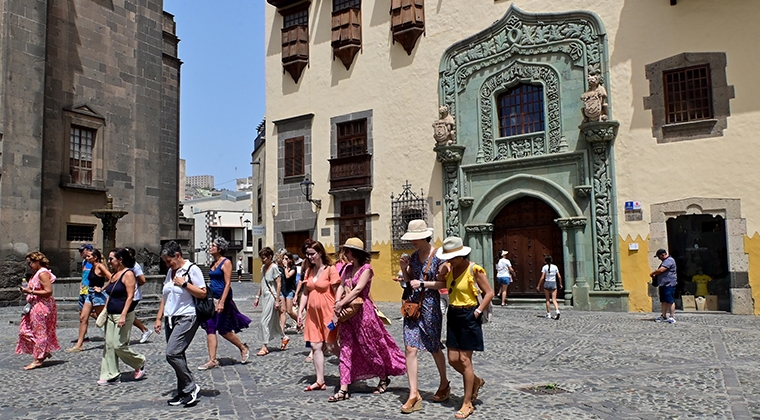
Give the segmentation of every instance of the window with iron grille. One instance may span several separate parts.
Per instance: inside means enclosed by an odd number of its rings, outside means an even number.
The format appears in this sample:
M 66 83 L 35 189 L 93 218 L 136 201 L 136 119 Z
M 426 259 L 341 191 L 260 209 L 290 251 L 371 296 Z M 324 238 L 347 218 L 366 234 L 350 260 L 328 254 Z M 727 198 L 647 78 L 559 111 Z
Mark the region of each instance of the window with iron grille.
M 291 28 L 297 26 L 308 26 L 308 9 L 304 9 L 290 14 L 283 15 L 283 29 Z
M 712 105 L 712 84 L 710 78 L 710 69 L 708 64 L 697 66 L 667 71 L 663 73 L 665 94 L 666 120 L 668 124 L 693 121 L 713 118 Z
M 80 126 L 72 125 L 70 133 L 70 162 L 69 166 L 71 178 L 71 182 L 75 184 L 88 185 L 92 185 L 93 152 L 94 142 L 96 134 L 96 130 Z
M 535 132 L 544 131 L 544 98 L 542 86 L 531 85 L 527 84 L 520 84 L 499 95 L 497 99 L 498 105 L 499 131 L 501 137 L 506 137 Z
M 96 226 L 94 225 L 67 224 L 66 229 L 66 240 L 70 242 L 94 242 L 94 234 Z
M 344 10 L 350 8 L 360 8 L 361 4 L 361 0 L 333 0 L 333 12 Z
M 367 155 L 367 119 L 352 121 L 337 124 L 337 148 L 338 158 L 362 155 Z
M 366 243 L 366 222 L 367 218 L 366 211 L 365 200 L 341 201 L 341 213 L 338 218 L 339 234 L 339 240 L 342 245 L 348 238 L 357 237 Z
M 398 250 L 409 249 L 413 248 L 409 242 L 401 240 L 401 236 L 406 232 L 409 222 L 413 220 L 424 220 L 427 224 L 428 220 L 428 212 L 427 201 L 423 198 L 425 194 L 421 190 L 419 197 L 411 191 L 411 185 L 407 181 L 403 186 L 403 192 L 396 198 L 391 194 L 392 208 L 392 233 L 393 249 Z
M 303 175 L 304 173 L 304 136 L 286 139 L 284 143 L 285 152 L 284 157 L 284 176 L 287 177 Z

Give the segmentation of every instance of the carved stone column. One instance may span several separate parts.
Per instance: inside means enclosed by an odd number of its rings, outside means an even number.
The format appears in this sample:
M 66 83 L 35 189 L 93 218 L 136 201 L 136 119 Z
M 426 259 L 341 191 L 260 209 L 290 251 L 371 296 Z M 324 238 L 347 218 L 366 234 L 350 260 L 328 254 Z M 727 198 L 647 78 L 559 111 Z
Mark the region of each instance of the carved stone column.
M 470 256 L 470 260 L 483 266 L 486 270 L 488 278 L 493 276 L 492 267 L 494 267 L 493 256 L 493 224 L 487 223 L 488 224 L 465 225 L 466 237 L 466 244 L 472 248 Z
M 567 255 L 565 259 L 565 277 L 563 275 L 565 295 L 565 305 L 575 305 L 577 298 L 575 294 L 575 287 L 579 282 L 587 288 L 585 273 L 581 269 L 585 255 L 582 242 L 583 238 L 582 233 L 586 225 L 586 218 L 582 217 L 556 218 L 555 221 L 562 231 L 563 243 L 567 245 Z M 588 298 L 588 294 L 586 290 L 586 303 Z M 581 235 L 576 234 L 580 231 Z
M 460 229 L 460 210 L 459 199 L 460 195 L 459 170 L 459 165 L 462 159 L 466 147 L 461 145 L 454 144 L 452 145 L 440 145 L 435 147 L 434 150 L 437 154 L 437 160 L 442 163 L 443 168 L 444 202 L 444 226 L 445 236 L 461 236 Z

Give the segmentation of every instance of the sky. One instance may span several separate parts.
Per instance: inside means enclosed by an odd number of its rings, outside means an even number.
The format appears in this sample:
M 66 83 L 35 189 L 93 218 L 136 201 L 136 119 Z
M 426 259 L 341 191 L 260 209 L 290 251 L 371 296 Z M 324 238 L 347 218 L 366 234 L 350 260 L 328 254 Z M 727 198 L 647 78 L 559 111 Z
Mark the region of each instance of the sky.
M 250 163 L 257 126 L 265 114 L 264 29 L 265 2 L 258 0 L 164 0 L 164 10 L 175 16 L 177 35 L 180 39 L 178 55 L 182 62 L 180 81 L 180 155 L 186 162 L 186 175 L 213 175 L 217 189 L 235 189 L 235 179 L 252 176 Z

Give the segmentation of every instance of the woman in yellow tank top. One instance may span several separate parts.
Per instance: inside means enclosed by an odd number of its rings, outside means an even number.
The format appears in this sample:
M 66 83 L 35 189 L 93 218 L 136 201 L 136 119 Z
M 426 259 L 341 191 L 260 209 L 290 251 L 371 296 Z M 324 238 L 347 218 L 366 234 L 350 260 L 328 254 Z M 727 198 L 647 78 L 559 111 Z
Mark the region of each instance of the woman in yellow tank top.
M 450 301 L 447 316 L 447 343 L 449 364 L 463 376 L 464 394 L 462 406 L 455 416 L 460 419 L 467 418 L 474 410 L 473 401 L 477 399 L 478 394 L 485 381 L 475 375 L 472 363 L 472 352 L 484 350 L 483 337 L 480 317 L 491 301 L 494 294 L 484 269 L 480 266 L 471 262 L 468 258 L 472 248 L 464 246 L 461 238 L 449 237 L 444 240 L 443 245 L 437 252 L 437 257 L 447 262 L 448 270 L 444 269 L 446 286 L 449 292 Z M 478 303 L 478 294 L 483 291 L 483 300 Z

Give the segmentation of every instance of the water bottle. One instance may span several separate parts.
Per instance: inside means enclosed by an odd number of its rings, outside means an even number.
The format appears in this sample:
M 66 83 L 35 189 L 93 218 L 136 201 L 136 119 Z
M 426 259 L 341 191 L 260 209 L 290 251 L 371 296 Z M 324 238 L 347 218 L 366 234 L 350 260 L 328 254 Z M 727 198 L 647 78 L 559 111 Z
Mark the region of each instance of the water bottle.
M 21 287 L 24 288 L 28 287 L 28 282 L 26 278 L 22 278 L 21 283 Z

